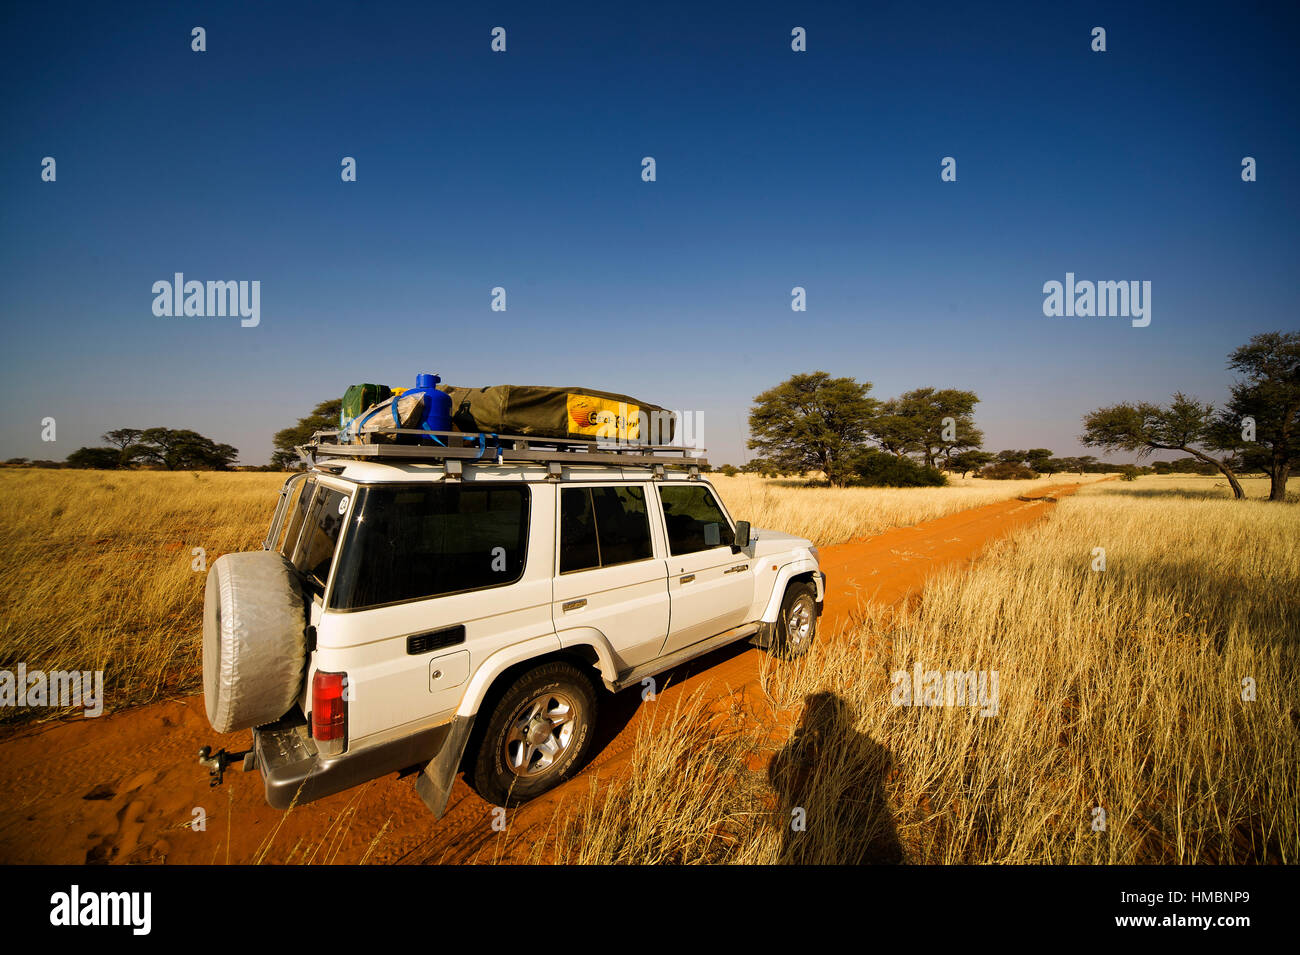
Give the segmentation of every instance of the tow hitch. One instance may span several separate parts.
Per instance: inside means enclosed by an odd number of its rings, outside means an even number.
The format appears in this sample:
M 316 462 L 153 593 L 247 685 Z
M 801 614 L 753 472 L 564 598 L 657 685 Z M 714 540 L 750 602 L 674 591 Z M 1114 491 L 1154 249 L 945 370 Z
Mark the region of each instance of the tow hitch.
M 242 752 L 228 753 L 224 748 L 213 754 L 209 746 L 203 746 L 199 751 L 198 762 L 209 770 L 210 782 L 210 787 L 218 787 L 223 781 L 226 767 L 238 762 L 242 764 L 241 769 L 246 772 L 251 771 L 256 768 L 256 756 L 254 750 L 250 749 Z

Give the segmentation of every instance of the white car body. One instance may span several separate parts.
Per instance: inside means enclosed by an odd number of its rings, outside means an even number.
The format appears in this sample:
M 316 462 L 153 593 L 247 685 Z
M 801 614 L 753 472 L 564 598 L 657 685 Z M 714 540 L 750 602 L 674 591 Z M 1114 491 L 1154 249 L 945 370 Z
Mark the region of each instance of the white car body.
M 516 580 L 483 588 L 353 610 L 333 610 L 332 595 L 339 582 L 338 555 L 347 553 L 349 535 L 357 533 L 350 512 L 343 517 L 325 590 L 313 593 L 308 619 L 313 638 L 300 697 L 302 716 L 254 731 L 257 758 L 272 806 L 306 801 L 444 754 L 442 790 L 448 788 L 470 726 L 493 683 L 510 668 L 559 655 L 592 666 L 607 689 L 617 690 L 730 642 L 748 638 L 759 642 L 777 620 L 785 590 L 793 579 L 813 583 L 819 609 L 825 590 L 816 550 L 809 541 L 773 531 L 755 530 L 744 547 L 725 543 L 674 556 L 660 494 L 669 488 L 695 487 L 686 500 L 712 495 L 733 539 L 737 525 L 706 478 L 683 471 L 607 465 L 554 466 L 502 463 L 467 463 L 453 475 L 439 463 L 339 461 L 317 466 L 288 482 L 266 548 L 291 553 L 294 542 L 282 543 L 295 493 L 311 485 L 341 494 L 339 514 L 366 489 L 456 481 L 463 487 L 512 486 L 527 489 L 526 558 Z M 561 489 L 611 486 L 639 488 L 649 520 L 652 554 L 648 558 L 571 572 L 560 572 Z M 315 672 L 347 675 L 346 736 L 341 752 L 316 753 L 308 730 Z M 445 791 L 436 799 L 420 790 L 436 813 L 445 805 Z M 427 641 L 436 648 L 412 653 Z

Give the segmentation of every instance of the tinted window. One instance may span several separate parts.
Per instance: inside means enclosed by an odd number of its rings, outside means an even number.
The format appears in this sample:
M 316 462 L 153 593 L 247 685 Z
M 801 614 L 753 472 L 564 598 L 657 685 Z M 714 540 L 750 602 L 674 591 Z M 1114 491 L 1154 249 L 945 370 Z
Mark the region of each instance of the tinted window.
M 288 513 L 285 520 L 287 529 L 279 551 L 286 557 L 292 559 L 299 535 L 307 509 L 312 499 L 316 484 L 314 478 L 308 478 L 300 482 L 296 498 L 288 504 Z
M 332 562 L 335 549 L 346 515 L 346 493 L 331 488 L 319 487 L 307 510 L 294 561 L 295 566 L 306 575 L 309 585 L 318 593 L 323 594 Z
M 561 494 L 560 559 L 560 573 L 565 573 L 599 567 L 600 561 L 594 513 L 590 492 L 588 488 L 562 488 Z
M 331 598 L 331 608 L 348 610 L 499 586 L 515 582 L 522 576 L 527 545 L 528 491 L 522 486 L 484 486 L 440 484 L 427 486 L 369 487 L 358 490 L 352 529 L 342 552 Z
M 688 554 L 720 546 L 729 546 L 734 543 L 734 532 L 709 488 L 699 485 L 659 486 L 671 554 L 677 555 Z
M 563 488 L 561 492 L 560 572 L 564 573 L 643 560 L 653 556 L 644 489 L 633 486 L 607 486 L 591 488 Z

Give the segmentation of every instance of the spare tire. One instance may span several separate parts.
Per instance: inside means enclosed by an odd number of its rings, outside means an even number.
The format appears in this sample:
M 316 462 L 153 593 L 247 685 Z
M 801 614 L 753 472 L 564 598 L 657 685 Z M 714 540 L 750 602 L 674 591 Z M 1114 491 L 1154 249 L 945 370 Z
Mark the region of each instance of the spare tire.
M 203 623 L 203 682 L 207 716 L 213 728 L 220 734 L 270 723 L 285 714 L 299 698 L 306 659 L 306 606 L 298 574 L 288 560 L 273 551 L 257 551 L 222 555 L 213 564 L 207 576 Z

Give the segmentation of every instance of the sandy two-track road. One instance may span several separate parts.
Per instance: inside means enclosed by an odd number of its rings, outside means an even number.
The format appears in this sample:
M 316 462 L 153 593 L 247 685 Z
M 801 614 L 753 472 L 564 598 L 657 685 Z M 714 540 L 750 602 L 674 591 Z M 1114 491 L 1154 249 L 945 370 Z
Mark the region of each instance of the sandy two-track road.
M 264 861 L 317 861 L 358 862 L 463 862 L 498 857 L 492 807 L 457 779 L 445 817 L 435 821 L 416 795 L 412 779 L 390 776 L 282 814 L 264 802 L 260 776 L 230 770 L 221 788 L 209 789 L 206 771 L 195 762 L 200 745 L 239 750 L 248 746 L 248 732 L 218 737 L 207 724 L 201 696 L 131 709 L 99 719 L 74 718 L 66 722 L 7 731 L 0 741 L 0 863 L 247 863 L 275 832 Z M 893 604 L 916 592 L 936 567 L 973 560 L 989 541 L 1042 516 L 1050 507 L 1049 499 L 1071 493 L 1078 484 L 1044 487 L 1033 500 L 1012 499 L 847 544 L 821 548 L 822 565 L 829 578 L 822 636 L 842 631 L 865 601 Z M 643 703 L 635 688 L 604 702 L 589 765 L 573 780 L 510 814 L 511 844 L 527 846 L 518 833 L 548 822 L 562 799 L 586 794 L 592 773 L 606 780 L 624 771 L 645 707 L 671 704 L 683 694 L 735 691 L 758 681 L 760 652 L 741 642 L 674 670 L 656 703 Z M 190 827 L 198 807 L 207 815 L 203 830 Z

